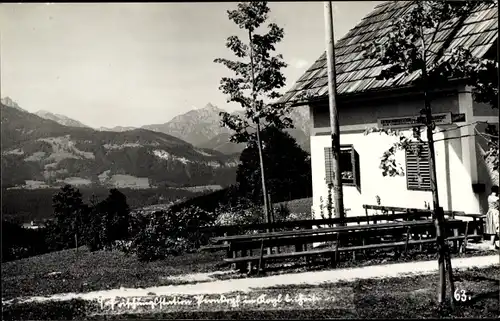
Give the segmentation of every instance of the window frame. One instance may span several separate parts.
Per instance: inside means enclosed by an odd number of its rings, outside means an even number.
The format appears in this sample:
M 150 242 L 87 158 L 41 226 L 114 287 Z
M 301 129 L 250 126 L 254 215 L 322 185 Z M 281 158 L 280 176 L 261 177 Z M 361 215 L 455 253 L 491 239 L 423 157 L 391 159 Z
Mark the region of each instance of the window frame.
M 346 150 L 348 150 L 346 154 L 350 154 L 351 158 L 352 171 L 353 177 L 352 182 L 342 182 L 342 186 L 352 186 L 357 188 L 360 193 L 361 191 L 360 163 L 359 154 L 354 147 L 353 144 L 341 144 L 340 147 L 341 153 Z M 324 147 L 325 172 L 325 176 L 324 178 L 327 185 L 330 183 L 328 179 L 328 172 L 327 168 L 332 165 L 327 162 L 332 160 L 330 155 L 328 159 L 326 155 L 327 150 L 331 156 L 332 154 L 332 147 Z

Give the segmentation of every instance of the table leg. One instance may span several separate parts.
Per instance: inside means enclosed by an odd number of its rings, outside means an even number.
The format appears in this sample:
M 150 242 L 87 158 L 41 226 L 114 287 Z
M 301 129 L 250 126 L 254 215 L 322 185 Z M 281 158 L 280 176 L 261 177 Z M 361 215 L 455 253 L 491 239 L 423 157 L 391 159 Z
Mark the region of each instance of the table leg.
M 454 240 L 453 243 L 453 251 L 456 252 L 458 247 L 457 245 L 458 241 L 459 240 Z M 458 228 L 454 228 L 453 231 L 453 235 L 455 236 L 459 236 L 459 233 Z
M 408 226 L 407 230 L 407 234 L 405 246 L 405 254 L 407 254 L 409 241 L 411 236 L 411 226 Z
M 339 249 L 340 243 L 339 245 L 340 241 L 340 233 L 337 233 L 337 240 L 335 248 L 335 252 L 334 263 L 336 267 L 338 260 L 339 262 Z
M 253 263 L 252 261 L 248 261 L 247 264 L 247 274 L 251 274 L 253 269 Z
M 243 261 L 242 263 L 238 263 L 237 265 L 237 269 L 241 270 L 240 271 L 240 272 L 244 272 L 245 268 L 245 264 Z M 241 257 L 243 257 L 247 256 L 247 251 L 246 249 L 242 249 L 241 252 Z
M 224 244 L 227 244 L 226 254 L 227 258 L 231 258 L 235 257 L 233 255 L 233 246 L 231 242 L 224 242 Z

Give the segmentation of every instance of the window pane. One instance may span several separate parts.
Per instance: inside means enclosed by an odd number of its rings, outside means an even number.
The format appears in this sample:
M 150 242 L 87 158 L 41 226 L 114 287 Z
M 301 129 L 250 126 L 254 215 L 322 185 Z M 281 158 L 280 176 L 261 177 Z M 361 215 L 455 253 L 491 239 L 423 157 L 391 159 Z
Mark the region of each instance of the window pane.
M 351 153 L 351 149 L 347 150 L 343 150 L 341 151 L 340 160 L 340 168 L 342 177 L 342 181 L 348 183 L 354 183 L 353 170 L 352 157 Z
M 340 170 L 343 184 L 344 183 L 354 184 L 354 176 L 352 156 L 352 148 L 342 148 L 340 152 Z M 327 184 L 332 183 L 333 175 L 333 170 L 332 157 L 333 157 L 331 148 L 324 148 L 325 164 L 325 180 Z

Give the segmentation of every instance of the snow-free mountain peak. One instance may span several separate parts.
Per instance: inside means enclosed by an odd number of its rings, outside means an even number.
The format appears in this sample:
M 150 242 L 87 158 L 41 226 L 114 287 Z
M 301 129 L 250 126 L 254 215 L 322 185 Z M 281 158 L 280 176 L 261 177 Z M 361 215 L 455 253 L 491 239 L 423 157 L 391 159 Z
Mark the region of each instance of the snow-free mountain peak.
M 65 126 L 74 127 L 82 127 L 87 128 L 90 127 L 84 124 L 79 121 L 75 120 L 64 115 L 58 114 L 53 113 L 45 110 L 41 110 L 34 113 L 38 116 L 47 119 L 55 121 L 60 124 Z
M 1 98 L 0 100 L 3 105 L 10 107 L 26 112 L 26 110 L 22 109 L 17 103 L 9 97 L 3 97 L 5 98 Z

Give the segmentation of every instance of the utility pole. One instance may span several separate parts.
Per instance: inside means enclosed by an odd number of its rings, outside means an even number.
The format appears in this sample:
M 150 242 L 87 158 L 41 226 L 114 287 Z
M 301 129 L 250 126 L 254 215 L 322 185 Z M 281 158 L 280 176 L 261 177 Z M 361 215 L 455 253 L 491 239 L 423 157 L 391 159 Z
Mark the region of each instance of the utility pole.
M 331 135 L 332 153 L 333 181 L 329 188 L 333 188 L 333 207 L 335 217 L 341 218 L 343 220 L 345 216 L 343 202 L 342 179 L 340 171 L 340 133 L 338 119 L 338 112 L 336 102 L 336 82 L 335 59 L 334 37 L 332 4 L 331 1 L 325 1 L 324 6 L 326 39 L 326 52 L 328 71 L 329 112 L 330 119 Z

